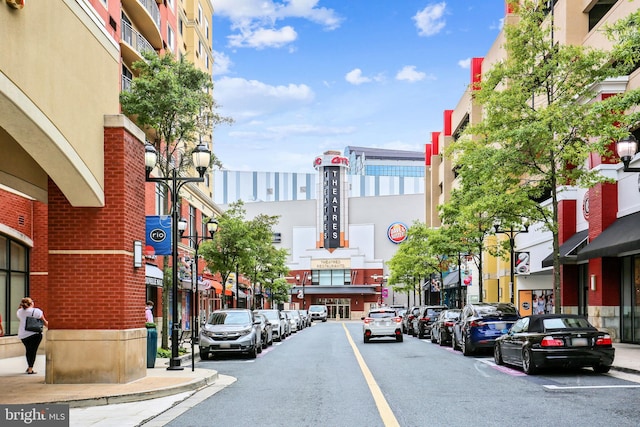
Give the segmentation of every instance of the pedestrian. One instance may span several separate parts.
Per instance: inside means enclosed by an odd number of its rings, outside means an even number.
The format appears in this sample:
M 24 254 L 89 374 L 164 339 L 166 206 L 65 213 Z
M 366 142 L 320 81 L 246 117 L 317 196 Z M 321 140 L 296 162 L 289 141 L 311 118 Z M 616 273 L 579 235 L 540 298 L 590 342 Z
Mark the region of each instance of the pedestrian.
M 38 348 L 42 340 L 42 332 L 37 332 L 27 331 L 25 327 L 27 317 L 33 317 L 42 319 L 44 326 L 48 326 L 48 322 L 46 319 L 42 310 L 34 307 L 34 302 L 30 297 L 26 297 L 21 300 L 20 306 L 17 311 L 17 316 L 20 322 L 18 332 L 18 337 L 22 342 L 25 347 L 28 367 L 26 371 L 27 374 L 33 374 L 37 373 L 33 369 L 36 358 Z
M 4 331 L 2 323 L 2 317 L 0 313 L 0 336 L 4 336 Z
M 153 301 L 149 300 L 146 304 L 145 313 L 146 322 L 149 323 L 154 323 L 154 319 L 152 310 L 153 310 L 154 305 Z

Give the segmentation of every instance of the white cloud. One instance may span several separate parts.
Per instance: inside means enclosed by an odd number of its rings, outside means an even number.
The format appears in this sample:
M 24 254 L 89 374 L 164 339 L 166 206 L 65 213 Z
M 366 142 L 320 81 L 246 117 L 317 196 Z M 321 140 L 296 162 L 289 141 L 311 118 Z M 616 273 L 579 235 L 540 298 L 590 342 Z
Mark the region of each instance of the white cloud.
M 357 68 L 345 74 L 345 80 L 350 83 L 355 85 L 359 85 L 365 83 L 371 82 L 372 80 L 371 78 L 365 77 L 362 74 L 362 70 L 358 68 Z
M 446 2 L 441 2 L 426 6 L 423 10 L 419 11 L 412 19 L 414 20 L 420 36 L 431 36 L 437 34 L 444 28 L 446 23 L 443 17 L 446 7 Z
M 230 46 L 237 47 L 264 48 L 269 47 L 280 48 L 296 40 L 297 34 L 293 28 L 289 26 L 278 28 L 276 22 L 289 18 L 300 19 L 305 19 L 323 26 L 327 30 L 333 30 L 339 27 L 343 20 L 334 10 L 323 7 L 318 7 L 319 0 L 289 0 L 283 3 L 276 2 L 272 0 L 216 0 L 214 6 L 214 15 L 227 17 L 232 23 L 231 27 L 240 33 L 229 37 Z
M 225 54 L 214 50 L 213 53 L 214 62 L 213 63 L 213 75 L 223 75 L 228 73 L 230 68 L 233 63 L 229 57 Z
M 286 26 L 279 29 L 270 29 L 260 28 L 253 31 L 246 30 L 239 34 L 228 36 L 229 46 L 234 47 L 247 47 L 259 49 L 268 48 L 277 48 L 282 47 L 296 40 L 297 38 L 297 32 L 290 26 Z
M 238 78 L 223 77 L 215 82 L 214 96 L 221 107 L 221 112 L 225 115 L 232 117 L 237 121 L 244 121 L 277 111 L 280 112 L 297 109 L 312 102 L 315 96 L 311 88 L 303 84 L 298 85 L 294 84 L 273 86 L 256 80 L 249 80 Z
M 457 62 L 458 66 L 464 69 L 470 69 L 471 58 L 468 58 L 460 60 Z
M 435 80 L 435 76 L 431 75 L 427 75 L 426 73 L 422 72 L 416 70 L 416 66 L 410 65 L 412 66 L 406 66 L 401 69 L 396 75 L 396 80 L 407 81 L 411 83 L 427 79 L 427 78 L 431 80 Z

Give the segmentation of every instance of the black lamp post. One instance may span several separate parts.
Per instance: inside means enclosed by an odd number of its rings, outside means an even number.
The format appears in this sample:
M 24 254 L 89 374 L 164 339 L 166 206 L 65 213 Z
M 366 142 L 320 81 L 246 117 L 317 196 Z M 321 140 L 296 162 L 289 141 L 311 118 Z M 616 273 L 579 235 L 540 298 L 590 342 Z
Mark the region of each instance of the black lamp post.
M 185 220 L 181 218 L 179 224 L 180 237 L 188 239 L 194 244 L 195 254 L 195 260 L 194 264 L 195 273 L 193 276 L 193 283 L 191 293 L 192 304 L 191 327 L 191 352 L 192 370 L 193 372 L 195 367 L 194 346 L 195 339 L 198 335 L 199 321 L 196 321 L 196 315 L 199 311 L 198 296 L 198 251 L 201 243 L 207 240 L 212 240 L 218 229 L 218 220 L 212 219 L 206 222 L 206 226 L 209 236 L 205 235 L 199 236 L 196 230 L 195 236 L 182 236 L 187 224 Z
M 157 164 L 158 160 L 157 152 L 152 144 L 147 143 L 145 146 L 145 156 L 146 182 L 162 183 L 170 191 L 171 195 L 172 239 L 172 321 L 171 341 L 172 353 L 168 370 L 182 370 L 178 349 L 180 325 L 178 323 L 178 259 L 179 219 L 179 199 L 178 197 L 180 189 L 187 183 L 204 182 L 204 175 L 209 165 L 211 157 L 211 152 L 203 143 L 194 148 L 192 155 L 193 163 L 200 177 L 185 177 L 179 176 L 179 172 L 177 168 L 172 168 L 169 172 L 169 176 L 163 177 L 150 177 L 151 172 Z M 168 164 L 170 159 L 165 159 Z
M 514 254 L 515 242 L 515 237 L 519 234 L 524 233 L 528 233 L 529 224 L 524 224 L 523 226 L 524 228 L 519 230 L 515 230 L 512 225 L 507 229 L 501 229 L 499 224 L 494 224 L 495 234 L 504 234 L 509 237 L 510 251 L 510 302 L 514 304 L 514 280 L 515 282 L 514 272 L 515 252 Z
M 638 150 L 638 142 L 634 135 L 630 134 L 616 143 L 616 150 L 618 155 L 621 159 L 624 167 L 623 172 L 640 172 L 640 168 L 633 167 L 629 167 L 630 162 L 637 152 Z

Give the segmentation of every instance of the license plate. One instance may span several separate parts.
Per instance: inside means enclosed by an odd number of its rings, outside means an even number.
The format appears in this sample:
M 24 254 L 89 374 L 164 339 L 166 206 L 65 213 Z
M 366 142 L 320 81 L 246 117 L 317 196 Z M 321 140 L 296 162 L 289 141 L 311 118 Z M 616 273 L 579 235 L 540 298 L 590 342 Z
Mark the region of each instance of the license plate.
M 229 343 L 221 343 L 220 346 L 220 348 L 231 348 L 231 344 Z
M 572 346 L 588 346 L 588 339 L 586 338 L 574 338 L 570 341 L 572 342 Z
M 495 329 L 499 331 L 501 331 L 506 328 L 506 323 L 495 323 L 494 326 Z

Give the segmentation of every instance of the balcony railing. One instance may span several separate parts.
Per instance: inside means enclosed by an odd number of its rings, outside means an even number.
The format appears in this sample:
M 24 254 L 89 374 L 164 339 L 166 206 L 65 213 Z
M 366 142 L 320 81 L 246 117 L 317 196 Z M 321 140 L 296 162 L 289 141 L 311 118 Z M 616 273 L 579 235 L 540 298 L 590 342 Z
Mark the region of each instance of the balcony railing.
M 124 75 L 123 74 L 121 81 L 121 90 L 122 92 L 130 90 L 132 82 L 132 79 Z
M 151 44 L 138 32 L 127 22 L 121 19 L 122 39 L 124 41 L 141 54 L 144 51 L 150 51 L 155 52 L 155 50 Z
M 138 0 L 138 2 L 142 4 L 149 13 L 156 24 L 157 27 L 160 28 L 160 13 L 156 0 Z

